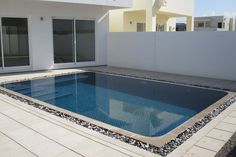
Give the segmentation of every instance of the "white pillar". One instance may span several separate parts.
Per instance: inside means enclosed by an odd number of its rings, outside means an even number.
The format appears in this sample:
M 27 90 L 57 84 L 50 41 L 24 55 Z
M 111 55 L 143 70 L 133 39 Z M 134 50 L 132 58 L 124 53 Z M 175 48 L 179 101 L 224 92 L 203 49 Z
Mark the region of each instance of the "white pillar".
M 188 17 L 187 18 L 187 31 L 194 31 L 194 18 L 190 16 Z
M 146 32 L 156 32 L 156 28 L 157 20 L 156 22 L 157 19 L 156 12 L 151 10 L 146 10 Z

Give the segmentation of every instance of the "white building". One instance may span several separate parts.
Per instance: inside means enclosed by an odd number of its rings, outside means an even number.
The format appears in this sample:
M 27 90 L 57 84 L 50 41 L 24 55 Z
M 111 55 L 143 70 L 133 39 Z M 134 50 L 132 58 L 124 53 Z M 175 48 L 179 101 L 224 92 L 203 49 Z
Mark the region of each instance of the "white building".
M 132 6 L 132 0 L 95 0 L 91 1 L 85 0 L 2 0 L 0 3 L 0 68 L 0 72 L 4 72 L 38 70 L 74 67 L 87 66 L 102 65 L 106 64 L 106 42 L 107 33 L 109 30 L 109 25 L 108 10 Z
M 197 31 L 234 31 L 235 29 L 235 20 L 236 19 L 223 16 L 210 16 L 206 17 L 195 17 L 194 22 L 194 30 Z

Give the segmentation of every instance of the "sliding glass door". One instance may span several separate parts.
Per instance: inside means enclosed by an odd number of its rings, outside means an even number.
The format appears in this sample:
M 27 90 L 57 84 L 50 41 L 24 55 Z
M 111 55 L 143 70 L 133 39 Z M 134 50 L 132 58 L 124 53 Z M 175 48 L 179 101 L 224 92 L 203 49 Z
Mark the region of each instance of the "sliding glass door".
M 95 59 L 95 23 L 94 21 L 80 20 L 76 20 L 76 53 L 77 61 L 79 62 L 90 61 L 94 61 Z
M 2 56 L 4 61 L 2 66 L 6 67 L 19 66 L 25 66 L 29 65 L 29 51 L 28 32 L 28 23 L 26 18 L 3 18 L 1 19 L 2 27 L 2 41 L 3 53 L 1 53 L 1 58 Z
M 2 64 L 2 45 L 1 47 L 2 43 L 2 35 L 0 30 L 0 67 L 4 66 Z M 0 27 L 1 29 L 1 25 Z
M 82 62 L 95 61 L 95 22 L 90 20 L 77 20 L 57 19 L 53 19 L 53 24 L 54 56 L 54 62 L 57 63 L 69 63 Z
M 73 32 L 74 26 L 74 21 L 72 20 L 68 20 L 54 19 L 53 22 L 53 30 L 54 48 L 54 62 L 57 63 L 67 63 L 74 62 L 75 58 L 74 51 L 74 30 Z

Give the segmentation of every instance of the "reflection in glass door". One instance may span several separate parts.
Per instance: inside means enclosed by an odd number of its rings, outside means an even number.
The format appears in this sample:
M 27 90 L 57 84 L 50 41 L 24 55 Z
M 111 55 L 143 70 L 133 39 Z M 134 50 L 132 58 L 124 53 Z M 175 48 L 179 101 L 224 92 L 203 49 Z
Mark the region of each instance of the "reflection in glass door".
M 28 23 L 27 18 L 2 18 L 2 41 L 3 53 L 4 63 L 3 67 L 21 66 L 25 66 L 29 65 L 29 51 L 28 32 Z
M 72 20 L 66 20 L 58 19 L 54 19 L 53 22 L 53 30 L 54 48 L 54 62 L 57 63 L 67 63 L 74 62 L 75 58 L 74 51 L 74 31 L 73 33 L 74 25 L 74 21 Z

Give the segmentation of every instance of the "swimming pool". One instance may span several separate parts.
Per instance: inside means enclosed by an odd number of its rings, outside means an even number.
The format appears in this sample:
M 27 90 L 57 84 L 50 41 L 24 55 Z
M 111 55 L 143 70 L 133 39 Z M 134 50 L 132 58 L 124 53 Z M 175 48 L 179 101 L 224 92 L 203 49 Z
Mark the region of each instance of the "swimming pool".
M 2 85 L 6 88 L 14 91 L 48 103 L 73 112 L 111 125 L 129 131 L 145 136 L 152 137 L 162 136 L 186 121 L 226 95 L 226 92 L 219 91 L 201 88 L 191 87 L 159 82 L 105 74 L 89 72 L 82 73 L 34 80 Z

